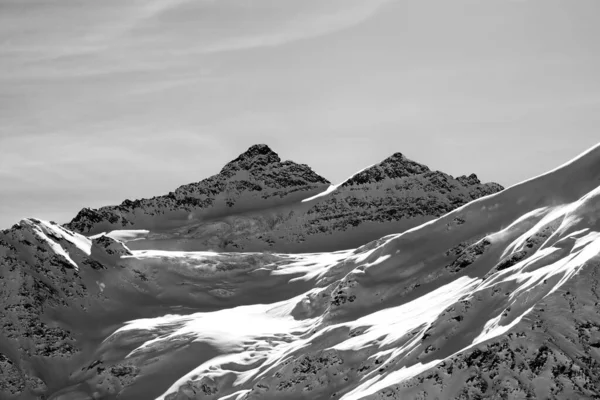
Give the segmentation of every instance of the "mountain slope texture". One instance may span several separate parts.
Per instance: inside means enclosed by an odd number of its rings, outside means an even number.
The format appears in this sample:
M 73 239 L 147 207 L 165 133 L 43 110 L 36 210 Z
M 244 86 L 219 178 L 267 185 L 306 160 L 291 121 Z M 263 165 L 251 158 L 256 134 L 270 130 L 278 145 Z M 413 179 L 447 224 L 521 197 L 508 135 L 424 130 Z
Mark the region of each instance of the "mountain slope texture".
M 577 399 L 600 398 L 600 145 L 554 170 L 504 190 L 496 184 L 482 184 L 474 175 L 455 178 L 409 160 L 399 153 L 333 186 L 305 166 L 282 161 L 265 146 L 255 146 L 224 168 L 219 175 L 164 196 L 96 210 L 84 210 L 67 226 L 30 218 L 0 233 L 0 397 L 8 399 L 210 399 L 231 400 L 276 399 Z M 324 241 L 328 251 L 296 251 L 318 248 L 312 241 Z M 390 235 L 372 237 L 400 225 L 405 227 Z M 265 220 L 292 212 L 292 216 L 267 224 Z M 370 238 L 355 246 L 359 237 Z
M 134 249 L 172 249 L 186 250 L 306 252 L 339 250 L 358 246 L 387 234 L 401 231 L 438 217 L 474 199 L 503 190 L 499 184 L 482 184 L 474 174 L 456 178 L 412 161 L 398 153 L 379 163 L 356 174 L 341 184 L 333 185 L 306 166 L 289 161 L 281 162 L 280 157 L 265 145 L 255 145 L 223 168 L 219 174 L 199 182 L 183 186 L 164 196 L 134 201 L 127 200 L 117 206 L 103 207 L 97 210 L 83 209 L 65 228 L 84 234 L 90 235 L 125 229 L 148 231 L 131 245 Z

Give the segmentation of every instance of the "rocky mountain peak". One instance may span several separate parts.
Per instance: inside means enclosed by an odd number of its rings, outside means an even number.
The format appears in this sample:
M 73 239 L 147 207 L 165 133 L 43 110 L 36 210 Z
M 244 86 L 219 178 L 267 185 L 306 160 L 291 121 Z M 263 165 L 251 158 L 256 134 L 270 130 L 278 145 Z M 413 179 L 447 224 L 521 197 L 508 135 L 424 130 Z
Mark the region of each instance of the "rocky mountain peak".
M 399 152 L 396 152 L 390 156 L 386 159 L 385 158 L 384 162 L 388 160 L 404 160 L 408 159 L 403 154 Z
M 405 157 L 402 153 L 397 152 L 379 163 L 358 173 L 344 183 L 342 187 L 366 184 L 379 182 L 386 179 L 394 179 L 416 175 L 425 173 L 431 171 L 428 167 L 413 161 Z
M 241 155 L 249 156 L 264 155 L 273 155 L 277 157 L 278 157 L 277 153 L 274 152 L 268 145 L 264 144 L 256 144 L 254 145 L 253 145 L 245 152 Z
M 265 144 L 258 144 L 252 146 L 233 160 L 224 166 L 220 173 L 197 182 L 183 185 L 166 195 L 140 200 L 125 200 L 120 205 L 103 207 L 97 210 L 85 208 L 66 226 L 78 232 L 97 233 L 102 230 L 128 227 L 144 228 L 157 226 L 159 220 L 167 221 L 171 215 L 190 214 L 194 212 L 210 213 L 212 209 L 222 214 L 223 207 L 233 207 L 243 198 L 242 206 L 250 204 L 256 209 L 260 209 L 262 200 L 271 199 L 267 204 L 282 203 L 291 195 L 299 197 L 301 192 L 312 193 L 323 189 L 329 182 L 306 165 L 288 161 L 282 162 L 278 154 Z
M 279 155 L 272 150 L 268 145 L 262 144 L 257 144 L 252 146 L 246 151 L 230 162 L 221 170 L 221 174 L 225 174 L 227 175 L 236 171 L 243 170 L 251 170 L 259 167 L 263 167 L 281 162 Z

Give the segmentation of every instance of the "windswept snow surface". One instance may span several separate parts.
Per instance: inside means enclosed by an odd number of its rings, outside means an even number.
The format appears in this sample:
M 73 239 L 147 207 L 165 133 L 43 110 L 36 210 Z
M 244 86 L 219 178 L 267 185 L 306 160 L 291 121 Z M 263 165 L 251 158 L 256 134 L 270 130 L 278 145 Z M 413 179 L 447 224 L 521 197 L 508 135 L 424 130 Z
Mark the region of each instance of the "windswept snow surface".
M 28 222 L 38 226 L 43 231 L 47 234 L 52 235 L 61 239 L 64 239 L 72 244 L 84 253 L 90 256 L 91 252 L 91 240 L 83 235 L 70 231 L 57 224 L 47 221 L 36 219 L 24 219 Z
M 371 343 L 378 342 L 380 346 L 388 345 L 396 342 L 412 330 L 419 328 L 424 332 L 429 324 L 445 309 L 465 296 L 472 293 L 478 286 L 480 280 L 466 277 L 462 277 L 456 280 L 412 301 L 397 307 L 393 307 L 372 313 L 347 324 L 350 329 L 362 327 L 369 327 L 361 335 L 350 338 L 331 347 L 340 350 L 360 350 Z M 407 349 L 400 348 L 393 351 L 399 354 Z
M 284 254 L 272 253 L 268 255 L 268 259 L 272 261 L 252 269 L 255 272 L 263 270 L 269 272 L 271 276 L 286 275 L 294 275 L 290 282 L 311 280 L 321 277 L 331 266 L 349 258 L 352 250 L 326 253 Z M 236 260 L 242 258 L 263 258 L 263 253 L 221 253 L 205 251 L 188 252 L 184 251 L 138 250 L 133 250 L 131 255 L 122 258 L 141 260 L 148 259 L 163 260 L 201 270 L 217 270 L 220 262 L 237 262 Z
M 173 384 L 159 399 L 164 399 L 191 382 L 209 378 L 212 382 L 235 377 L 231 388 L 241 388 L 259 380 L 282 363 L 303 350 L 310 352 L 314 343 L 327 342 L 331 345 L 325 348 L 342 353 L 373 349 L 371 359 L 384 359 L 381 368 L 402 365 L 399 369 L 383 375 L 375 373 L 367 374 L 364 380 L 340 399 L 347 400 L 359 400 L 390 386 L 411 378 L 442 362 L 446 357 L 423 363 L 410 360 L 409 354 L 417 352 L 426 332 L 436 324 L 444 311 L 454 305 L 502 284 L 513 283 L 511 297 L 513 306 L 522 302 L 524 297 L 531 297 L 531 301 L 518 306 L 525 309 L 512 319 L 504 320 L 500 312 L 479 323 L 481 331 L 460 350 L 450 356 L 505 333 L 518 324 L 533 308 L 536 300 L 553 292 L 588 261 L 600 253 L 600 233 L 594 232 L 575 240 L 573 251 L 553 262 L 539 263 L 546 258 L 551 258 L 557 249 L 550 247 L 540 250 L 533 256 L 505 270 L 496 272 L 485 279 L 463 276 L 404 304 L 379 310 L 352 321 L 326 325 L 322 315 L 304 319 L 294 319 L 293 312 L 304 302 L 324 292 L 326 288 L 315 288 L 304 294 L 282 302 L 238 307 L 210 313 L 199 313 L 186 316 L 169 315 L 159 318 L 132 321 L 114 333 L 118 336 L 130 331 L 143 330 L 156 331 L 156 337 L 144 343 L 131 352 L 129 356 L 167 347 L 169 342 L 190 337 L 219 349 L 222 354 L 200 365 Z M 350 252 L 296 255 L 296 260 L 283 269 L 273 270 L 274 274 L 296 273 L 305 268 L 303 279 L 320 278 L 331 268 L 346 260 L 364 260 L 364 254 L 357 255 Z M 133 257 L 161 256 L 166 257 L 191 257 L 199 261 L 217 253 L 136 252 Z M 539 282 L 554 279 L 557 283 L 539 294 L 529 293 Z M 361 334 L 349 337 L 340 333 L 359 329 Z M 380 257 L 372 265 L 385 261 L 389 257 Z M 531 264 L 538 264 L 537 268 L 529 270 Z M 366 251 L 372 254 L 378 248 Z M 409 340 L 402 339 L 412 334 Z
M 322 197 L 326 196 L 331 193 L 335 191 L 342 184 L 334 184 L 336 185 L 331 185 L 324 191 L 308 198 L 302 200 L 302 202 L 308 202 L 316 199 Z
M 102 236 L 106 236 L 124 243 L 131 241 L 142 240 L 146 238 L 150 232 L 149 230 L 115 230 L 110 232 L 105 232 L 91 236 L 90 235 L 90 239 L 94 239 L 98 238 Z
M 61 255 L 65 258 L 73 265 L 75 269 L 79 268 L 77 264 L 70 256 L 68 251 L 63 248 L 61 244 L 57 240 L 63 239 L 68 242 L 87 255 L 91 255 L 91 240 L 84 236 L 74 232 L 69 231 L 56 224 L 50 222 L 32 218 L 26 218 L 21 221 L 21 223 L 31 228 L 35 233 L 39 237 L 47 243 L 48 243 L 55 253 Z

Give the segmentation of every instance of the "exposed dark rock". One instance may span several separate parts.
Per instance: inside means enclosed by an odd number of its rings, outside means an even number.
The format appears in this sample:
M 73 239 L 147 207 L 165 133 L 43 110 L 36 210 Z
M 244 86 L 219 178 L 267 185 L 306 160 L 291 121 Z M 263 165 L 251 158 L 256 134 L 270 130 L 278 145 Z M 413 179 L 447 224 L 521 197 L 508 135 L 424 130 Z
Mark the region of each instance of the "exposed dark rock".
M 0 353 L 0 392 L 4 392 L 10 395 L 17 395 L 23 392 L 26 387 L 26 382 L 19 369 L 6 355 Z
M 306 229 L 308 234 L 349 230 L 366 222 L 384 223 L 421 218 L 431 218 L 438 217 L 477 198 L 500 191 L 502 187 L 496 184 L 483 184 L 473 175 L 468 179 L 455 179 L 448 175 L 438 171 L 431 171 L 428 167 L 408 159 L 399 152 L 384 161 L 357 174 L 347 181 L 335 192 L 316 203 L 307 213 L 309 218 Z M 454 224 L 461 225 L 465 220 L 457 219 Z
M 265 145 L 255 145 L 225 166 L 220 173 L 196 183 L 181 186 L 167 195 L 134 201 L 126 200 L 117 206 L 109 206 L 94 210 L 88 208 L 81 210 L 78 214 L 66 227 L 72 230 L 86 233 L 95 231 L 98 226 L 111 226 L 115 228 L 133 226 L 137 228 L 153 227 L 157 222 L 146 222 L 139 216 L 158 218 L 171 213 L 182 212 L 186 213 L 197 212 L 207 212 L 220 205 L 230 207 L 235 205 L 243 195 L 247 202 L 249 196 L 259 199 L 283 198 L 295 192 L 315 190 L 328 184 L 328 181 L 315 173 L 306 165 L 287 161 L 281 162 L 280 157 Z
M 333 192 L 304 206 L 299 201 L 303 197 L 296 197 L 290 203 L 287 199 L 300 192 L 313 193 L 320 188 L 324 190 L 329 182 L 315 173 L 306 165 L 283 160 L 266 145 L 255 145 L 226 165 L 218 174 L 198 182 L 182 186 L 166 195 L 142 200 L 126 200 L 117 206 L 104 207 L 97 210 L 83 209 L 67 227 L 84 233 L 123 228 L 152 229 L 175 224 L 179 227 L 157 236 L 161 239 L 175 238 L 193 242 L 196 250 L 217 248 L 227 251 L 270 248 L 277 251 L 282 247 L 297 245 L 305 251 L 312 251 L 310 237 L 316 235 L 334 235 L 338 233 L 355 231 L 367 241 L 381 237 L 379 230 L 390 224 L 402 222 L 404 230 L 430 219 L 438 217 L 477 198 L 500 191 L 502 187 L 496 184 L 482 184 L 474 174 L 455 179 L 451 176 L 438 171 L 432 171 L 426 166 L 413 161 L 398 153 L 350 178 Z M 262 210 L 268 204 L 285 204 L 277 214 L 264 214 Z M 466 220 L 456 217 L 448 229 L 462 225 Z M 239 214 L 239 207 L 252 208 L 253 212 Z M 383 227 L 375 229 L 364 226 L 375 223 Z M 210 219 L 215 212 L 219 216 L 217 220 Z
M 362 171 L 356 174 L 341 185 L 345 187 L 379 182 L 388 179 L 395 179 L 424 174 L 431 171 L 428 167 L 408 159 L 402 153 L 394 153 L 394 154 L 378 164 Z
M 486 238 L 485 238 L 463 249 L 457 259 L 450 264 L 445 267 L 450 270 L 450 272 L 454 273 L 458 272 L 474 263 L 486 250 L 492 243 Z
M 92 240 L 92 244 L 98 248 L 103 250 L 107 255 L 112 256 L 118 256 L 131 255 L 130 250 L 126 246 L 119 242 L 107 236 L 104 235 Z
M 549 236 L 553 233 L 556 228 L 556 224 L 546 227 L 525 240 L 525 245 L 523 249 L 508 255 L 497 264 L 493 271 L 500 271 L 511 267 L 527 258 L 537 250 Z

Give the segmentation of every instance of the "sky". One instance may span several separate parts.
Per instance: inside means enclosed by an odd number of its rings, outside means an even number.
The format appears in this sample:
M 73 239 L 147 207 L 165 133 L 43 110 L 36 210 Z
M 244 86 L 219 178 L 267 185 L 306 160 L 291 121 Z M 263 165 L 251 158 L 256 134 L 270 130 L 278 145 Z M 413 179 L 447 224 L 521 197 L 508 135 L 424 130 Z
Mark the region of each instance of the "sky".
M 0 228 L 5 228 L 28 216 L 67 223 L 82 207 L 97 207 L 166 193 L 181 185 L 207 178 L 254 143 L 266 143 L 283 158 L 306 164 L 334 183 L 396 152 L 454 176 L 475 172 L 483 180 L 510 185 L 552 169 L 600 141 L 600 3 L 596 0 L 197 0 L 0 0 Z

